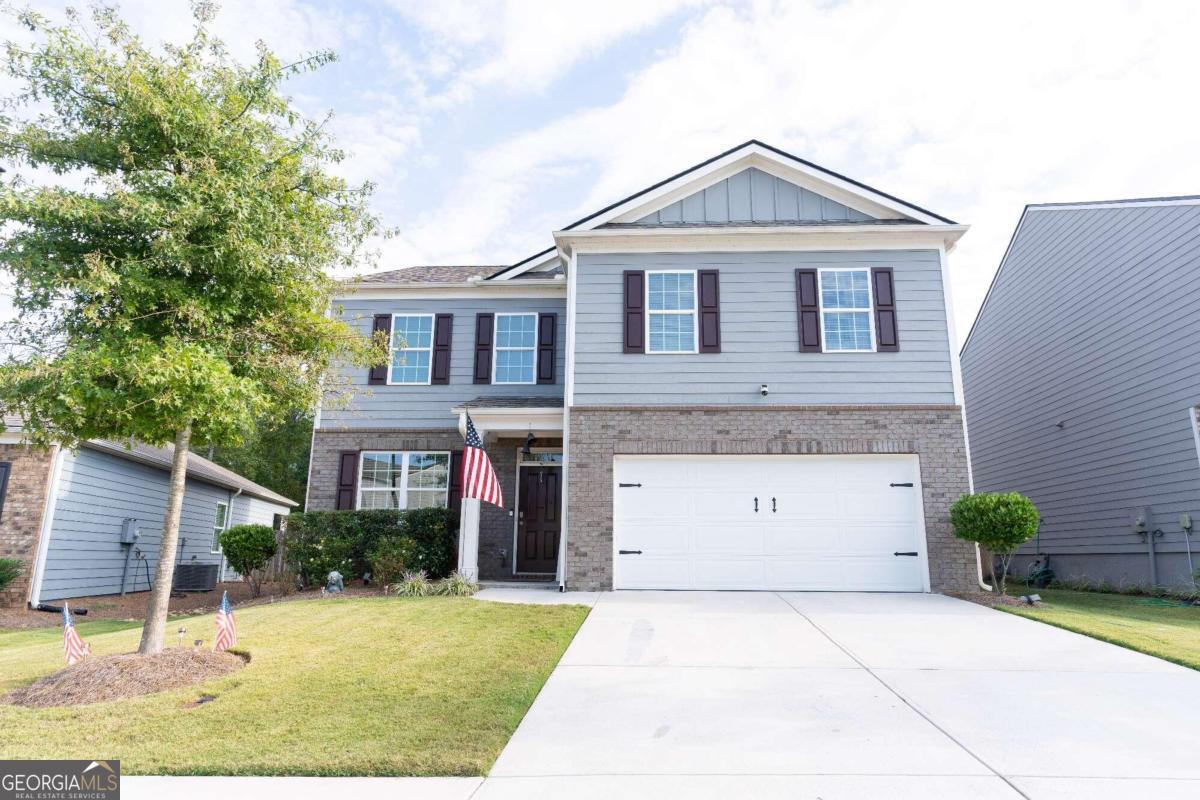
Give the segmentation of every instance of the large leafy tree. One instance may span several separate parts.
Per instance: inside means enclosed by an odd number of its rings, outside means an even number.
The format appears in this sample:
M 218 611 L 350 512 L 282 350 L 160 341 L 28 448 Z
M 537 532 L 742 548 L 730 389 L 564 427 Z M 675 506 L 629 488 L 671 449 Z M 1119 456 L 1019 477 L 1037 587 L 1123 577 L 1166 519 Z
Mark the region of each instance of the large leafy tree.
M 35 444 L 74 444 L 94 437 L 176 446 L 157 571 L 139 652 L 156 653 L 162 649 L 189 447 L 236 446 L 260 423 L 313 407 L 322 375 L 334 359 L 363 365 L 380 359 L 382 342 L 367 342 L 327 312 L 334 285 L 325 270 L 354 262 L 377 223 L 364 206 L 371 186 L 349 186 L 329 171 L 341 157 L 317 122 L 304 120 L 280 91 L 285 78 L 329 63 L 333 55 L 324 51 L 286 65 L 261 44 L 253 64 L 239 64 L 207 30 L 216 8 L 197 1 L 193 36 L 185 45 L 151 47 L 132 34 L 113 8 L 98 5 L 60 25 L 27 11 L 17 18 L 32 33 L 33 47 L 8 43 L 3 66 L 25 89 L 9 101 L 0 120 L 0 153 L 10 171 L 0 189 L 0 266 L 12 273 L 18 318 L 10 333 L 11 350 L 0 370 L 0 405 L 20 415 Z M 34 183 L 22 180 L 22 168 L 59 177 Z
M 308 464 L 313 430 L 313 415 L 306 411 L 297 411 L 280 420 L 265 420 L 245 442 L 236 446 L 210 448 L 209 456 L 213 461 L 289 498 L 302 504 L 305 500 Z

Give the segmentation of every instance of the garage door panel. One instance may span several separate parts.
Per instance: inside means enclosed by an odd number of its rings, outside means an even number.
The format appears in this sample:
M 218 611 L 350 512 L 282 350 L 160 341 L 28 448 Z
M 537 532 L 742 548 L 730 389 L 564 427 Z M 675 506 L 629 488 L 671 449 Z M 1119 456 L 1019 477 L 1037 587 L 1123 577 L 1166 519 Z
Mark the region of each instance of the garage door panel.
M 661 488 L 653 486 L 645 486 L 641 488 L 618 488 L 619 513 L 622 519 L 632 522 L 659 523 L 677 521 L 687 521 L 691 519 L 690 507 L 693 490 L 686 488 Z
M 622 537 L 619 549 L 633 549 L 655 554 L 685 555 L 690 552 L 690 540 L 693 528 L 691 524 L 665 524 L 641 523 L 629 527 Z
M 645 555 L 618 555 L 617 578 L 623 588 L 644 589 L 673 588 L 685 589 L 690 588 L 690 560 L 683 557 L 657 557 Z
M 844 563 L 844 571 L 846 587 L 869 591 L 912 591 L 912 586 L 921 584 L 920 564 L 916 558 L 898 557 L 892 560 L 884 559 L 847 559 Z
M 915 461 L 904 459 L 882 459 L 878 457 L 847 457 L 840 463 L 835 466 L 839 488 L 886 486 L 890 483 L 915 482 L 916 474 Z
M 914 489 L 894 489 L 886 492 L 863 490 L 847 490 L 838 493 L 838 517 L 844 520 L 883 522 L 900 520 L 911 521 L 915 513 Z
M 768 561 L 768 588 L 777 591 L 838 591 L 845 588 L 845 578 L 840 560 L 833 558 L 809 558 L 801 559 L 779 558 Z
M 711 489 L 706 491 L 694 493 L 692 501 L 692 518 L 699 520 L 721 519 L 726 520 L 745 520 L 754 513 L 754 495 L 744 490 L 733 491 L 716 489 Z
M 840 518 L 838 496 L 835 491 L 819 492 L 807 487 L 801 490 L 793 489 L 782 489 L 770 492 L 760 497 L 760 506 L 762 513 L 770 515 L 772 519 L 791 521 L 800 520 L 823 520 L 833 523 Z M 773 512 L 771 498 L 775 499 Z
M 748 586 L 765 586 L 766 579 L 765 568 L 765 561 L 761 559 L 696 557 L 692 562 L 692 582 L 689 588 L 700 589 L 742 589 Z
M 764 530 L 761 526 L 749 525 L 732 526 L 704 524 L 693 526 L 691 551 L 699 556 L 707 554 L 737 554 L 761 556 L 766 552 Z
M 912 551 L 916 548 L 917 538 L 915 526 L 911 524 L 896 524 L 845 524 L 840 528 L 839 547 L 844 552 L 857 554 L 866 553 L 877 553 L 884 554 L 897 551 Z
M 837 529 L 837 522 L 797 522 L 786 525 L 770 525 L 765 530 L 765 551 L 767 555 L 814 554 L 835 552 L 838 548 L 838 539 L 829 534 Z

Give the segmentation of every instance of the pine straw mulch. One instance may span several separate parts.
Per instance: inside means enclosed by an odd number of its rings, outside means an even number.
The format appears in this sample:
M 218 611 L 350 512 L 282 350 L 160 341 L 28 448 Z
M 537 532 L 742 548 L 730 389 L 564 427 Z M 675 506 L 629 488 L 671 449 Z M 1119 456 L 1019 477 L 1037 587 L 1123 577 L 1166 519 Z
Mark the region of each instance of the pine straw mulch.
M 9 704 L 35 708 L 83 705 L 140 696 L 200 683 L 233 672 L 246 664 L 249 658 L 242 654 L 183 648 L 170 648 L 159 654 L 147 656 L 128 654 L 88 657 L 76 664 L 9 693 L 2 701 Z

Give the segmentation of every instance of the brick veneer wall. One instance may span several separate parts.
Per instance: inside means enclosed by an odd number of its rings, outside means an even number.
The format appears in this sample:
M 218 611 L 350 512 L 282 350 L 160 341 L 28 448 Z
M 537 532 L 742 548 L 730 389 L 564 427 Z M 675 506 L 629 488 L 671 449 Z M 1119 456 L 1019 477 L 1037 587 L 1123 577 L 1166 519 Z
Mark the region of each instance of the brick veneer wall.
M 11 466 L 0 522 L 0 557 L 21 560 L 24 568 L 23 574 L 0 595 L 0 605 L 16 605 L 25 601 L 36 555 L 53 459 L 53 451 L 33 449 L 19 444 L 0 444 L 0 462 L 10 462 Z
M 318 430 L 314 436 L 306 510 L 331 510 L 335 508 L 339 452 L 348 450 L 435 451 L 460 450 L 464 440 L 457 429 L 421 430 L 346 429 L 342 430 Z M 479 551 L 478 560 L 481 579 L 512 578 L 514 517 L 508 513 L 516 504 L 516 484 L 517 454 L 524 441 L 522 437 L 489 440 L 485 445 L 502 488 L 507 508 L 503 510 L 487 504 L 481 504 Z M 538 440 L 537 446 L 561 446 L 561 439 Z
M 956 406 L 819 406 L 766 408 L 749 406 L 703 407 L 655 407 L 572 407 L 570 413 L 567 572 L 568 588 L 579 590 L 604 590 L 612 587 L 612 461 L 615 454 L 919 454 L 931 585 L 934 591 L 969 591 L 977 589 L 974 546 L 954 538 L 949 521 L 949 504 L 970 490 L 961 409 Z

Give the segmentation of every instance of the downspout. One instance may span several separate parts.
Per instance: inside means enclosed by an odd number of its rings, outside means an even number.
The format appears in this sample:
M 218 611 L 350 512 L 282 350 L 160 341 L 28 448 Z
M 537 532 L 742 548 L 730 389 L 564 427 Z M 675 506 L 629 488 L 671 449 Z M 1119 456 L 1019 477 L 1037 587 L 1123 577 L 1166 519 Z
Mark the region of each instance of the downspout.
M 243 488 L 238 488 L 234 494 L 230 498 L 229 507 L 226 521 L 226 531 L 231 525 L 234 509 L 234 502 L 243 492 Z M 223 548 L 221 548 L 221 558 L 219 570 L 219 574 L 220 582 L 224 582 L 227 560 L 223 552 Z

